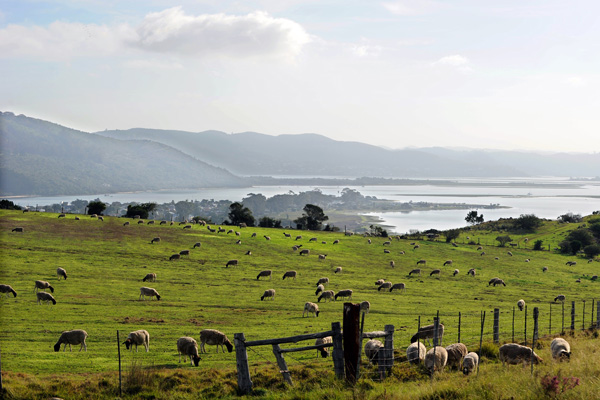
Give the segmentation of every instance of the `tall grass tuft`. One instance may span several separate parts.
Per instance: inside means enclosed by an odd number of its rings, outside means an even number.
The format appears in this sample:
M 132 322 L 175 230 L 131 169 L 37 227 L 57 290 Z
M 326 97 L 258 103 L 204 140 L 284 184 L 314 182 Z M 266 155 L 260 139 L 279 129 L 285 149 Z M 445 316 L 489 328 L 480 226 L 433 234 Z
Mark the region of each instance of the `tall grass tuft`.
M 157 380 L 158 376 L 156 372 L 153 368 L 144 368 L 141 362 L 137 361 L 132 361 L 130 368 L 126 372 L 125 376 L 124 389 L 125 393 L 132 394 L 136 394 L 140 392 L 145 388 L 152 386 Z

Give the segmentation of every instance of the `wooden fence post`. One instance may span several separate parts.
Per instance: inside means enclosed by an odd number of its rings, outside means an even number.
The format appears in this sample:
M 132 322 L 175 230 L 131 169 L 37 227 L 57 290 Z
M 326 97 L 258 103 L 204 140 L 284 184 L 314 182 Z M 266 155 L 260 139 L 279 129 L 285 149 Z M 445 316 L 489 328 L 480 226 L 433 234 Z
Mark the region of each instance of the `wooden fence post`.
M 485 311 L 483 311 L 481 317 L 481 326 L 480 341 L 480 345 L 478 354 L 478 358 L 481 359 L 482 342 L 483 336 L 484 327 L 485 319 Z M 477 363 L 477 374 L 478 376 L 479 368 L 479 363 Z
M 343 342 L 341 326 L 340 322 L 332 322 L 332 331 L 334 332 L 332 336 L 333 346 L 332 356 L 333 360 L 335 374 L 338 379 L 343 379 L 345 370 L 344 363 L 344 359 Z
M 535 347 L 535 343 L 538 338 L 538 325 L 539 311 L 538 307 L 534 307 L 534 311 L 533 315 L 534 319 L 534 325 L 532 342 L 531 355 L 531 373 L 533 376 L 533 365 L 534 367 L 533 359 Z
M 498 342 L 499 344 L 499 309 L 495 307 L 494 311 L 493 330 L 493 342 L 497 344 Z
M 121 358 L 120 347 L 119 330 L 117 330 L 117 337 L 118 357 L 119 377 L 119 395 L 121 398 L 122 394 L 122 377 Z
M 274 355 L 275 355 L 280 371 L 281 372 L 283 376 L 285 381 L 291 386 L 293 386 L 293 383 L 286 363 L 281 351 L 279 344 L 273 344 L 272 346 Z
M 236 353 L 237 374 L 238 382 L 238 389 L 240 393 L 245 394 L 249 393 L 252 388 L 252 383 L 250 375 L 247 352 L 245 344 L 245 337 L 243 333 L 234 333 L 234 341 Z
M 599 329 L 600 329 L 600 300 L 599 300 L 596 305 L 596 310 L 597 314 L 596 319 L 596 328 Z
M 358 365 L 357 367 L 358 354 L 361 344 L 359 341 L 359 327 L 360 305 L 347 302 L 344 303 L 343 318 L 343 337 L 344 359 L 345 373 L 346 381 L 352 384 L 356 383 L 357 379 Z
M 459 310 L 458 321 L 458 336 L 457 343 L 461 343 L 461 313 Z
M 572 332 L 573 331 L 575 330 L 575 301 L 572 301 L 571 314 L 571 324 L 570 328 Z
M 378 353 L 383 353 L 383 360 L 380 359 L 379 368 L 380 374 L 383 378 L 387 375 L 393 366 L 394 359 L 393 358 L 393 352 L 394 348 L 393 344 L 394 334 L 395 329 L 394 325 L 385 325 L 384 329 L 386 333 L 384 347 L 383 352 L 381 351 Z
M 524 340 L 526 346 L 527 344 L 527 305 L 525 305 L 524 325 Z

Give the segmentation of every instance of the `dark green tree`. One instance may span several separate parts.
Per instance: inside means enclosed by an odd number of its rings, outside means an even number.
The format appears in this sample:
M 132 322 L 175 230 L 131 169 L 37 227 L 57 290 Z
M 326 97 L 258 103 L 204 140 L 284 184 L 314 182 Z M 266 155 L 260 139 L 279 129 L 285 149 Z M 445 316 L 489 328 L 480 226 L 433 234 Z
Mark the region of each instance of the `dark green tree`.
M 127 206 L 127 210 L 125 216 L 125 217 L 132 218 L 137 215 L 142 219 L 148 219 L 149 213 L 156 209 L 157 205 L 156 203 L 143 203 L 141 204 L 131 204 Z
M 458 238 L 460 234 L 460 230 L 458 229 L 451 229 L 444 232 L 444 234 L 446 243 L 449 243 Z
M 321 207 L 311 204 L 306 204 L 302 211 L 304 211 L 303 215 L 294 221 L 297 225 L 301 226 L 301 229 L 316 230 L 321 230 L 322 224 L 323 222 L 328 220 L 330 218 L 325 215 Z
M 584 248 L 584 252 L 588 258 L 592 259 L 593 258 L 599 255 L 600 255 L 600 245 L 598 244 L 592 244 L 594 245 L 585 246 Z
M 259 219 L 259 227 L 276 228 L 281 228 L 281 220 L 277 220 L 273 218 L 267 217 L 269 216 L 265 216 Z
M 248 207 L 244 207 L 242 203 L 238 202 L 235 202 L 230 205 L 229 209 L 230 209 L 228 216 L 230 221 L 232 225 L 238 225 L 244 223 L 249 227 L 255 225 L 255 219 L 251 211 Z
M 526 231 L 533 231 L 542 225 L 542 220 L 533 214 L 521 214 L 519 218 L 514 222 L 515 228 L 520 229 Z
M 88 215 L 96 214 L 98 215 L 102 215 L 107 206 L 106 204 L 99 200 L 95 200 L 88 203 Z
M 581 229 L 576 229 L 572 231 L 567 235 L 566 240 L 573 241 L 577 241 L 581 243 L 582 247 L 584 247 L 595 243 L 595 239 L 592 233 L 588 229 L 584 228 L 579 228 Z
M 534 244 L 533 250 L 538 250 L 536 251 L 542 250 L 543 242 L 543 240 L 536 240 Z
M 484 222 L 484 219 L 483 214 L 479 215 L 478 216 L 478 211 L 474 210 L 468 213 L 465 219 L 467 223 L 471 224 L 472 225 L 478 224 Z
M 500 243 L 500 247 L 505 247 L 507 243 L 512 242 L 512 240 L 509 235 L 505 235 L 503 236 L 498 236 L 495 240 L 499 242 Z
M 3 200 L 0 200 L 0 209 L 15 210 L 21 210 L 22 208 L 11 201 L 5 199 L 1 199 Z

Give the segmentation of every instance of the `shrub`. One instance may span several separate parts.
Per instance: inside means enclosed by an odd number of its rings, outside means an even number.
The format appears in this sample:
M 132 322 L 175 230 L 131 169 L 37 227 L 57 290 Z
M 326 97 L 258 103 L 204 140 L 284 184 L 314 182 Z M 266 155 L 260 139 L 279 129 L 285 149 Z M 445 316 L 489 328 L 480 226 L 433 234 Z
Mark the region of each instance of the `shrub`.
M 593 258 L 596 256 L 600 255 L 600 245 L 598 244 L 592 244 L 594 245 L 585 246 L 584 248 L 584 252 L 588 258 Z
M 511 236 L 505 235 L 503 236 L 498 236 L 495 240 L 499 242 L 500 243 L 500 247 L 505 247 L 507 243 L 512 242 L 512 238 L 509 237 Z
M 0 200 L 0 209 L 15 210 L 21 210 L 22 208 L 20 206 L 16 205 L 11 201 L 5 199 L 1 199 L 3 200 Z
M 480 356 L 482 357 L 486 357 L 488 359 L 497 359 L 498 357 L 499 351 L 497 346 L 491 343 L 483 343 L 481 348 L 481 352 Z
M 534 244 L 533 250 L 542 250 L 543 242 L 543 240 L 536 240 Z
M 521 214 L 519 218 L 514 221 L 515 228 L 524 230 L 525 231 L 533 231 L 537 228 L 543 224 L 542 220 L 533 214 Z
M 544 392 L 547 396 L 556 397 L 567 391 L 572 389 L 579 385 L 579 378 L 575 377 L 561 377 L 560 373 L 556 376 L 548 375 L 544 375 L 541 379 L 541 385 Z
M 449 243 L 454 240 L 458 238 L 460 234 L 460 230 L 458 229 L 451 229 L 444 232 L 446 243 Z

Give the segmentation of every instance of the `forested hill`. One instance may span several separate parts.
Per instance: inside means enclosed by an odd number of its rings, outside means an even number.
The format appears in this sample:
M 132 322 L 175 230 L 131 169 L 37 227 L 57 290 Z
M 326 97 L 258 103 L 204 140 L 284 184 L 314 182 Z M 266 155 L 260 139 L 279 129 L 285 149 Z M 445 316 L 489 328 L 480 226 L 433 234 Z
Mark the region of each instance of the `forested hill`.
M 93 194 L 111 192 L 186 188 L 243 186 L 243 182 L 226 170 L 212 166 L 178 150 L 154 141 L 140 141 L 120 140 L 67 128 L 56 124 L 20 115 L 5 112 L 0 114 L 0 195 L 66 195 Z

